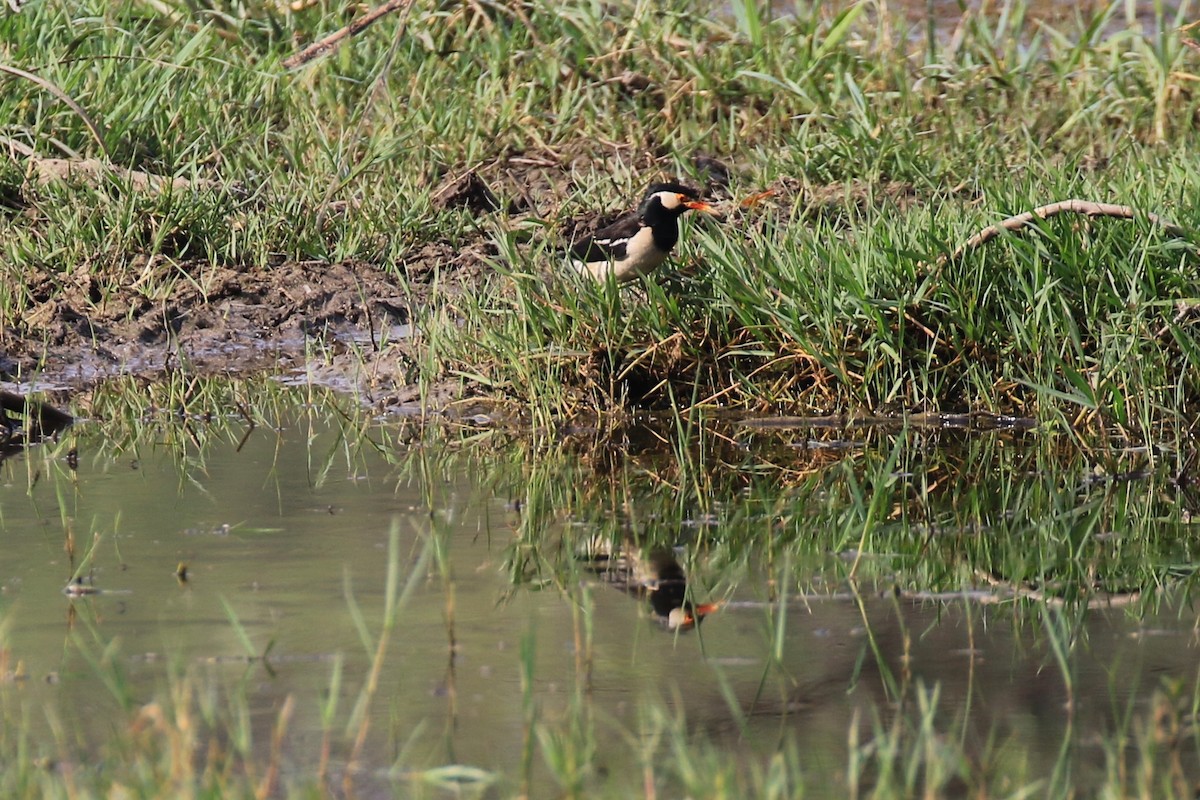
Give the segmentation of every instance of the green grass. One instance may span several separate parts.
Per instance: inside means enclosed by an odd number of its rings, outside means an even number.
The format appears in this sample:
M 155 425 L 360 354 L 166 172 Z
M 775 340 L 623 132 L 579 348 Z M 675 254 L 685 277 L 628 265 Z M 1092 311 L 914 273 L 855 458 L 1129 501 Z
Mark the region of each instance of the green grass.
M 0 249 L 9 288 L 0 294 L 0 320 L 28 338 L 19 320 L 43 295 L 84 283 L 94 304 L 138 278 L 137 291 L 158 302 L 181 281 L 203 286 L 206 264 L 268 271 L 280 259 L 364 259 L 387 266 L 404 288 L 424 243 L 494 246 L 497 274 L 458 297 L 428 288 L 415 299 L 421 336 L 397 346 L 420 367 L 422 383 L 464 378 L 474 391 L 527 408 L 536 421 L 591 408 L 606 411 L 697 402 L 763 410 L 987 409 L 1143 431 L 1156 421 L 1194 413 L 1197 340 L 1187 314 L 1176 320 L 1176 304 L 1196 302 L 1196 241 L 1170 237 L 1144 221 L 1056 219 L 974 250 L 935 272 L 928 267 L 980 228 L 1005 216 L 1069 196 L 1128 204 L 1200 230 L 1196 177 L 1197 58 L 1178 29 L 1198 12 L 1189 0 L 1141 27 L 1126 19 L 1122 2 L 1049 26 L 1032 22 L 1022 1 L 1005 3 L 998 18 L 966 13 L 953 40 L 876 17 L 874 3 L 859 3 L 836 15 L 818 10 L 768 14 L 756 3 L 734 2 L 726 14 L 695 14 L 690 4 L 430 6 L 385 19 L 325 59 L 290 73 L 279 65 L 302 42 L 327 33 L 338 16 L 323 2 L 295 15 L 264 5 L 178 7 L 171 17 L 146 2 L 38 5 L 0 19 L 6 62 L 39 77 L 0 76 L 0 135 L 43 157 L 96 157 L 120 167 L 208 182 L 162 193 L 131 191 L 127 180 L 27 182 L 22 157 L 0 163 Z M 640 289 L 530 283 L 515 276 L 559 269 L 551 252 L 557 216 L 627 206 L 653 176 L 697 177 L 691 158 L 703 152 L 734 166 L 734 197 L 775 186 L 776 199 L 686 232 L 675 272 L 662 272 Z M 442 178 L 475 167 L 507 200 L 525 186 L 537 205 L 529 214 L 488 218 L 432 207 L 430 194 Z M 630 93 L 621 79 L 627 73 L 646 77 L 650 90 Z M 96 126 L 55 96 L 47 85 L 72 98 Z

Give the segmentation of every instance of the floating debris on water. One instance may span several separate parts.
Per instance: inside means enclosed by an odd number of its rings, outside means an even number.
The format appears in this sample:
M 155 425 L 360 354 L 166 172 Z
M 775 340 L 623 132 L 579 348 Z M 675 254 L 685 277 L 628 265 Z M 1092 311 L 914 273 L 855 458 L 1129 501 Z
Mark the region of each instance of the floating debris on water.
M 70 597 L 82 597 L 98 594 L 102 591 L 92 583 L 91 579 L 86 579 L 82 576 L 78 576 L 63 589 L 63 593 Z

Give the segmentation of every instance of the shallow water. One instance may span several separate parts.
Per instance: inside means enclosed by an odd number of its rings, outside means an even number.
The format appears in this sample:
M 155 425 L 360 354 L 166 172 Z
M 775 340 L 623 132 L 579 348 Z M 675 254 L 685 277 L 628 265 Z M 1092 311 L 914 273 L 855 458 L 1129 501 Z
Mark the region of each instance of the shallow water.
M 353 774 L 360 796 L 383 795 L 424 769 L 463 764 L 495 774 L 495 792 L 553 796 L 559 788 L 543 759 L 547 735 L 584 724 L 594 753 L 585 786 L 641 791 L 650 734 L 680 719 L 688 738 L 762 764 L 786 741 L 802 752 L 806 788 L 812 796 L 845 797 L 851 730 L 868 742 L 874 727 L 918 720 L 922 692 L 937 692 L 936 723 L 976 752 L 1019 752 L 1016 781 L 1061 776 L 1085 788 L 1113 765 L 1104 743 L 1177 680 L 1192 697 L 1200 653 L 1185 581 L 1168 578 L 1191 564 L 1185 497 L 1160 480 L 1161 461 L 1143 470 L 1144 451 L 1120 451 L 1108 463 L 1053 460 L 1039 432 L 856 431 L 852 447 L 837 447 L 845 431 L 770 432 L 727 426 L 701 429 L 687 448 L 634 433 L 543 441 L 485 428 L 419 433 L 409 426 L 336 415 L 296 394 L 267 425 L 251 426 L 239 417 L 157 418 L 119 437 L 104 421 L 81 423 L 62 442 L 33 449 L 0 465 L 4 557 L 0 564 L 3 656 L 16 677 L 0 686 L 4 712 L 32 727 L 33 754 L 85 763 L 123 725 L 118 696 L 145 704 L 182 675 L 218 698 L 246 698 L 255 751 L 265 753 L 285 698 L 296 701 L 284 748 L 287 783 L 312 783 L 325 728 L 333 741 L 329 783 L 340 787 L 357 727 L 346 729 L 381 629 L 392 527 L 396 527 L 401 582 L 416 576 L 386 652 L 363 761 Z M 672 631 L 646 601 L 601 571 L 597 551 L 609 556 L 667 552 L 688 572 L 690 602 L 723 604 L 691 630 Z M 1114 588 L 1103 603 L 1045 601 L 1003 569 L 1018 569 L 1023 548 L 1065 586 L 1080 585 L 1071 567 L 1123 576 L 1123 558 L 1163 567 L 1163 592 L 1138 599 Z M 883 513 L 869 538 L 835 493 L 848 481 L 887 481 L 912 501 L 905 518 Z M 323 725 L 319 707 L 335 684 L 340 698 L 332 725 Z M 1180 757 L 1188 776 L 1200 776 L 1193 746 Z M 63 593 L 77 571 L 87 595 Z M 105 686 L 113 664 L 125 689 Z M 991 583 L 970 571 L 990 562 Z M 359 635 L 356 608 L 372 642 Z M 670 796 L 671 775 L 657 776 Z

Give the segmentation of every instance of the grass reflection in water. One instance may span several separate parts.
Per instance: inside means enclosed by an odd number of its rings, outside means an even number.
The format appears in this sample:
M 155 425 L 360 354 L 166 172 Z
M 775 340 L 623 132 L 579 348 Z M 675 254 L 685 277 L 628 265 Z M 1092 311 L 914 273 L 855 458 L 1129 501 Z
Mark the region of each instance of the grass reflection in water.
M 373 420 L 342 401 L 251 382 L 215 384 L 183 406 L 121 386 L 86 398 L 89 421 L 4 462 L 4 710 L 5 794 L 30 796 L 48 785 L 105 793 L 118 784 L 151 791 L 376 793 L 438 785 L 470 794 L 693 795 L 907 796 L 913 793 L 997 795 L 1191 786 L 1198 770 L 1192 708 L 1197 698 L 1189 522 L 1195 504 L 1177 442 L 1071 442 L 1039 430 L 953 431 L 929 426 L 763 427 L 698 417 L 687 425 L 577 430 L 567 437 L 442 423 L 424 428 Z M 63 595 L 76 580 L 95 589 Z

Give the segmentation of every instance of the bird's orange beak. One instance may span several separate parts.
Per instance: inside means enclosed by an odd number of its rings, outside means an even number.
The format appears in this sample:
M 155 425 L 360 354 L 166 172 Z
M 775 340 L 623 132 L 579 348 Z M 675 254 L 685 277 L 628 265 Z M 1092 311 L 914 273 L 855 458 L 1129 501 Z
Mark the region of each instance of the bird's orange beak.
M 686 631 L 692 628 L 707 615 L 718 610 L 720 606 L 719 602 L 710 604 L 702 604 L 694 607 L 691 613 L 685 613 L 679 624 L 679 630 Z
M 702 201 L 688 199 L 688 196 L 680 194 L 678 197 L 682 205 L 690 209 L 710 213 L 715 213 L 713 207 L 709 204 Z

